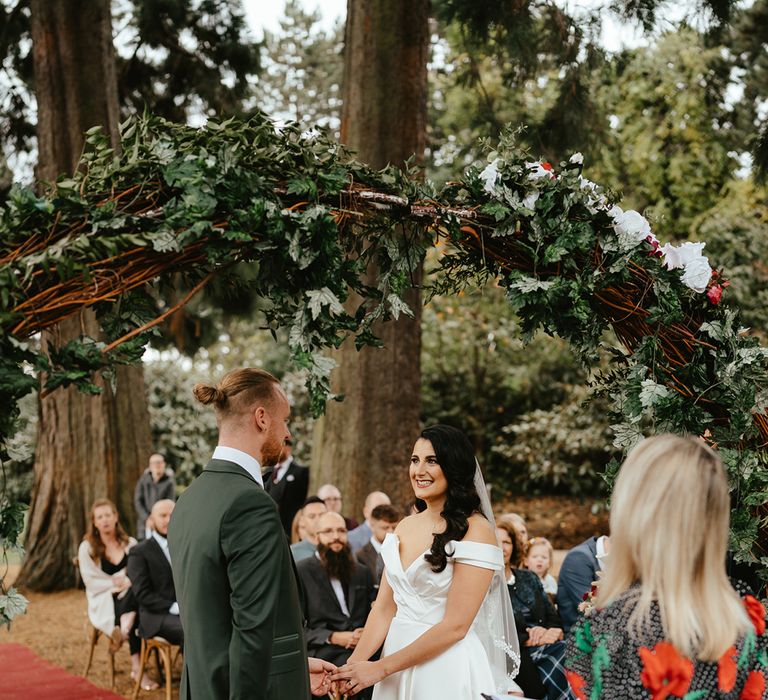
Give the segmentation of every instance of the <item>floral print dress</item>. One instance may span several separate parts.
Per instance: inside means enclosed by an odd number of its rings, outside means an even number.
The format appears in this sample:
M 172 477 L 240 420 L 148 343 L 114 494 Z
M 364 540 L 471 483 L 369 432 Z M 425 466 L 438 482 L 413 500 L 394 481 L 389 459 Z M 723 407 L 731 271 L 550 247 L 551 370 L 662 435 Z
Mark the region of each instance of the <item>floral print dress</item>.
M 628 598 L 636 589 L 606 608 L 580 620 L 572 629 L 567 640 L 566 661 L 566 676 L 577 700 L 768 700 L 768 639 L 764 606 L 755 598 L 747 594 L 743 600 L 754 628 L 729 648 L 717 662 L 702 662 L 686 657 L 664 638 L 659 607 L 654 603 L 651 609 L 651 624 L 644 630 L 643 641 L 638 643 L 627 627 L 633 607 Z

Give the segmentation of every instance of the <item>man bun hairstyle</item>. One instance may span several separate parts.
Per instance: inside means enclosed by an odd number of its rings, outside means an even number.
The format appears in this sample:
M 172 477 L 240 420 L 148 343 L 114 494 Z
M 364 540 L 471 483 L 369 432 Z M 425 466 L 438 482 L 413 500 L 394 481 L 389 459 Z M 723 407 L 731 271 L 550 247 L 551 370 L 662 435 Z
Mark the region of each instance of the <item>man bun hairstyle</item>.
M 216 386 L 200 383 L 196 384 L 193 389 L 193 395 L 203 405 L 213 404 L 219 417 L 224 417 L 241 413 L 257 402 L 265 404 L 271 402 L 275 395 L 275 390 L 279 383 L 277 379 L 267 371 L 255 368 L 243 368 L 228 372 Z

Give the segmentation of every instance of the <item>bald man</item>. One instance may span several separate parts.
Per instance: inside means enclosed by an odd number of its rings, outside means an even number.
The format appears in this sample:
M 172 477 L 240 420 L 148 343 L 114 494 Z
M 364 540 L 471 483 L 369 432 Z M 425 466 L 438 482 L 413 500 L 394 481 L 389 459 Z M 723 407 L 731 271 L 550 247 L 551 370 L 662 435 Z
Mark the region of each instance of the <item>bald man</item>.
M 163 637 L 173 644 L 183 644 L 183 635 L 169 554 L 167 539 L 168 525 L 175 505 L 172 500 L 164 499 L 156 502 L 152 507 L 149 518 L 152 533 L 148 538 L 131 549 L 128 556 L 127 573 L 131 583 L 131 588 L 138 602 L 139 608 L 139 635 L 146 639 L 156 636 Z
M 349 532 L 348 540 L 351 550 L 355 552 L 363 547 L 370 542 L 373 532 L 371 525 L 371 515 L 374 508 L 381 505 L 391 505 L 390 498 L 384 493 L 380 491 L 375 491 L 368 494 L 365 501 L 363 509 L 364 519 L 363 523 Z

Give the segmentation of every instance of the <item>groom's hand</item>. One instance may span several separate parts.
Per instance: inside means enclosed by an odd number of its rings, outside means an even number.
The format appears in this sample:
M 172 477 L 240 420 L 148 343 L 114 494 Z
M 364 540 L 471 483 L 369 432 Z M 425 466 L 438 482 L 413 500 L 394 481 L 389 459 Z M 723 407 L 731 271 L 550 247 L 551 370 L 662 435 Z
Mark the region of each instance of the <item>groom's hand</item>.
M 330 692 L 332 684 L 330 675 L 338 670 L 334 664 L 323 660 L 312 657 L 308 657 L 308 666 L 310 678 L 310 688 L 313 695 L 318 696 L 326 695 Z

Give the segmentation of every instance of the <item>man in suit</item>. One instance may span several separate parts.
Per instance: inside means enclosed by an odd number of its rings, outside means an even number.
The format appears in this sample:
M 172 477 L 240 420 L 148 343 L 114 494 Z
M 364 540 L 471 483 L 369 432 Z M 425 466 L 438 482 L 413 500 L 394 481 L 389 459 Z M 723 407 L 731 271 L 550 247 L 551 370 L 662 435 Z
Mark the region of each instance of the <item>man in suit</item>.
M 291 545 L 291 553 L 296 563 L 315 554 L 317 547 L 317 524 L 321 515 L 327 512 L 327 508 L 321 499 L 315 496 L 311 496 L 305 501 L 301 509 L 300 531 L 303 531 L 303 536 L 300 541 Z
M 372 534 L 371 521 L 371 516 L 373 509 L 380 505 L 388 505 L 392 503 L 386 493 L 379 491 L 375 491 L 368 494 L 365 500 L 363 508 L 364 522 L 349 532 L 349 543 L 352 550 L 354 552 L 366 545 L 370 540 Z
M 369 519 L 371 526 L 372 534 L 367 543 L 355 552 L 356 559 L 371 571 L 376 589 L 378 589 L 384 567 L 383 560 L 380 553 L 381 547 L 387 533 L 394 533 L 395 529 L 400 518 L 397 510 L 389 504 L 383 504 L 375 507 L 370 514 Z
M 285 445 L 282 455 L 282 461 L 264 475 L 265 490 L 277 503 L 281 521 L 286 534 L 290 537 L 294 517 L 301 508 L 307 497 L 309 481 L 309 468 L 296 463 L 292 455 L 292 441 L 288 440 Z
M 168 525 L 175 505 L 172 500 L 164 499 L 155 503 L 150 511 L 149 521 L 152 531 L 150 536 L 129 551 L 127 566 L 127 575 L 131 582 L 131 589 L 138 603 L 139 609 L 139 635 L 146 640 L 159 635 L 173 644 L 179 645 L 183 644 L 183 634 L 168 547 L 167 539 Z
M 246 368 L 228 373 L 217 386 L 197 384 L 192 392 L 201 403 L 214 406 L 220 438 L 210 463 L 178 499 L 169 530 L 171 559 L 186 641 L 180 696 L 181 700 L 223 700 L 246 697 L 250 700 L 308 700 L 311 692 L 320 696 L 330 690 L 329 675 L 334 665 L 317 659 L 307 659 L 303 631 L 302 609 L 292 559 L 275 503 L 263 489 L 260 464 L 276 464 L 290 434 L 286 425 L 291 410 L 284 390 L 272 375 L 260 369 Z
M 320 517 L 318 525 L 318 549 L 317 554 L 298 563 L 297 569 L 305 594 L 304 612 L 307 622 L 306 636 L 309 653 L 338 665 L 345 663 L 359 640 L 375 594 L 371 572 L 364 566 L 355 561 L 347 541 L 347 528 L 342 516 L 334 512 L 327 512 Z M 361 693 L 361 698 L 370 697 L 370 689 Z
M 589 592 L 593 582 L 597 581 L 597 572 L 602 569 L 601 560 L 606 556 L 609 549 L 609 539 L 606 535 L 599 537 L 592 537 L 570 550 L 563 561 L 558 577 L 557 605 L 564 631 L 566 635 L 570 629 L 577 621 L 581 614 L 577 608 L 584 599 L 585 594 Z

